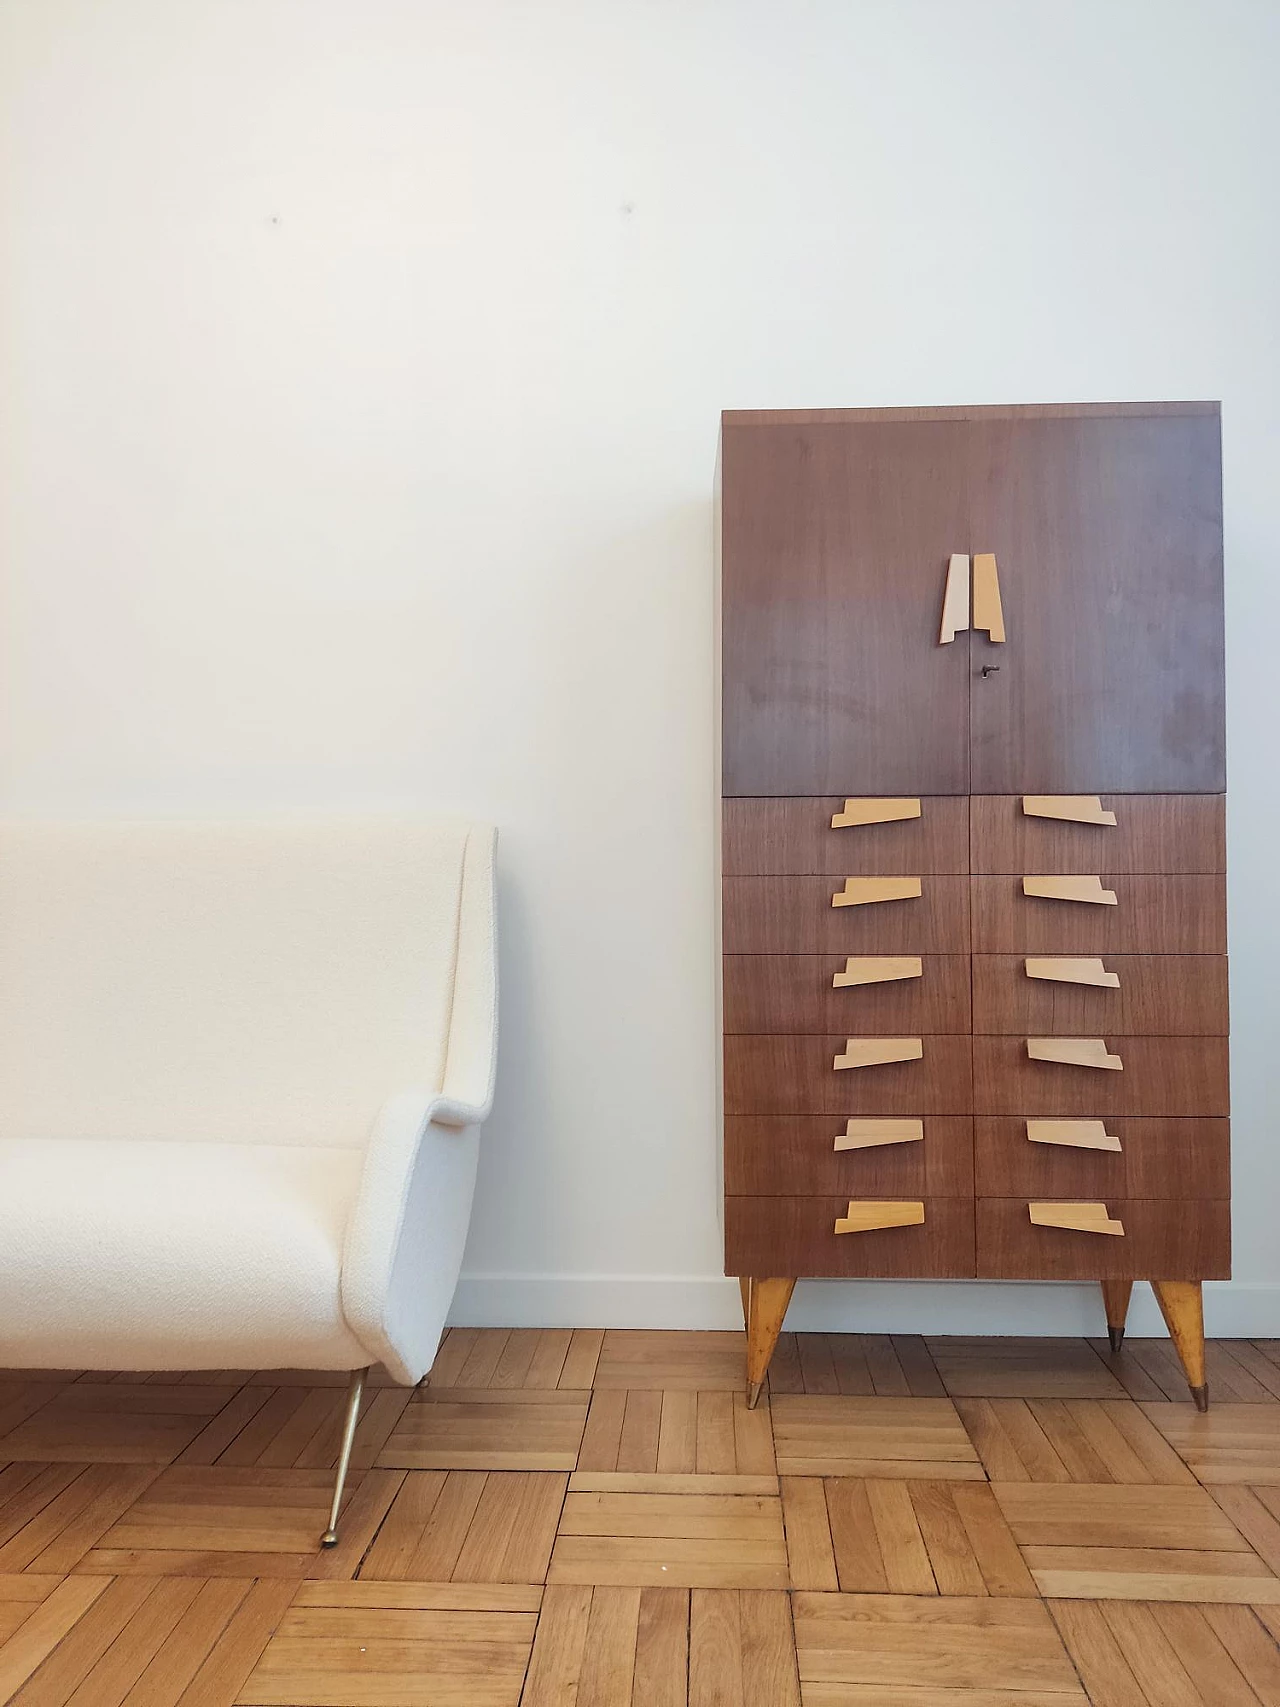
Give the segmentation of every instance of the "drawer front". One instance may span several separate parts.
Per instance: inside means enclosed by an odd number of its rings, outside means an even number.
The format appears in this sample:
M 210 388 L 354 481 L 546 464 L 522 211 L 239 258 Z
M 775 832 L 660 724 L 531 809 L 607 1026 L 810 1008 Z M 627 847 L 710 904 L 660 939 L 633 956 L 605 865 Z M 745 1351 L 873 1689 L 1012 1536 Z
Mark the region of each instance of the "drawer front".
M 1123 1225 L 1123 1237 L 1034 1225 L 1030 1219 L 1028 1198 L 979 1198 L 977 1202 L 977 1272 L 980 1277 L 1004 1279 L 1228 1279 L 1230 1272 L 1229 1204 L 1225 1201 L 1106 1199 L 1106 1210 Z
M 981 1116 L 975 1119 L 974 1158 L 977 1191 L 980 1196 L 1041 1198 L 1226 1199 L 1230 1193 L 1229 1120 L 1220 1117 L 1194 1118 L 1109 1117 L 1105 1122 L 1106 1133 L 1120 1141 L 1120 1151 L 1077 1147 L 1066 1143 L 1031 1142 L 1025 1118 Z
M 836 907 L 832 897 L 842 889 L 845 873 L 821 877 L 737 876 L 723 879 L 723 947 L 726 954 L 829 954 L 856 955 L 880 953 L 963 954 L 969 953 L 969 879 L 962 876 L 922 876 L 920 896 Z
M 1106 1049 L 1119 1057 L 1123 1065 L 1120 1071 L 1029 1058 L 1026 1038 L 980 1035 L 973 1037 L 974 1113 L 1059 1118 L 1131 1114 L 1171 1116 L 1220 1116 L 1229 1113 L 1227 1039 L 1220 1037 L 1150 1037 L 1105 1034 Z
M 1222 795 L 1116 795 L 1096 797 L 1117 818 L 1114 825 L 1087 824 L 1025 813 L 1022 796 L 978 796 L 971 801 L 971 868 L 974 873 L 1009 874 L 1094 872 L 1104 870 L 1118 874 L 1213 874 L 1225 871 L 1225 801 Z
M 845 1049 L 845 1036 L 791 1036 L 731 1035 L 724 1038 L 724 1108 L 726 1114 L 796 1114 L 883 1115 L 969 1114 L 972 1110 L 970 1037 L 939 1034 L 922 1038 L 922 1058 L 840 1070 L 833 1068 L 834 1058 Z
M 724 1028 L 725 1032 L 882 1034 L 951 1032 L 968 1033 L 971 1029 L 971 975 L 968 955 L 910 957 L 789 955 L 726 955 L 723 962 Z M 896 976 L 913 964 L 921 966 L 919 976 Z M 835 979 L 858 980 L 835 985 Z
M 849 1142 L 845 1122 L 837 1117 L 738 1117 L 725 1118 L 725 1191 L 728 1196 L 842 1195 L 849 1197 L 973 1196 L 974 1185 L 972 1120 L 967 1117 L 926 1116 L 919 1122 L 923 1135 L 905 1142 L 878 1143 L 836 1150 L 836 1141 Z
M 969 870 L 969 801 L 965 796 L 926 796 L 914 801 L 832 798 L 728 798 L 723 801 L 722 834 L 722 868 L 728 874 L 855 874 L 903 873 L 966 874 Z M 919 816 L 896 817 L 884 822 L 832 824 L 833 817 L 860 817 L 907 810 L 918 804 Z
M 781 1274 L 798 1276 L 911 1278 L 972 1276 L 975 1270 L 973 1198 L 925 1198 L 923 1223 L 863 1232 L 835 1234 L 835 1222 L 847 1213 L 851 1199 L 845 1195 L 725 1198 L 726 1272 L 737 1274 Z
M 1115 905 L 1025 896 L 1021 876 L 983 876 L 970 878 L 973 909 L 973 950 L 974 954 L 1093 955 L 1112 953 L 1175 954 L 1223 954 L 1226 950 L 1225 882 L 1221 876 L 1126 876 L 1101 873 L 1102 888 L 1116 893 Z
M 1026 1035 L 1047 1034 L 1143 1033 L 1154 1035 L 1226 1035 L 1228 1028 L 1227 960 L 1223 955 L 1108 955 L 1102 959 L 1102 971 L 1119 979 L 1118 988 L 1071 981 L 1073 975 L 1096 975 L 1096 967 L 1052 966 L 1053 977 L 1028 975 L 1026 955 L 974 955 L 972 962 L 973 1029 L 978 1032 Z

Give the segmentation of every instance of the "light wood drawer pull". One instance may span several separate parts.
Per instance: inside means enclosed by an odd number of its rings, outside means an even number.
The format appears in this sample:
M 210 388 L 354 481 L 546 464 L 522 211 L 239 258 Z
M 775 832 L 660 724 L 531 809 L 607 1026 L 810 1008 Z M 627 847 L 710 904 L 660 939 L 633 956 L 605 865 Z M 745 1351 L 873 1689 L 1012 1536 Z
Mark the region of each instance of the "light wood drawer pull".
M 904 1118 L 850 1118 L 847 1122 L 845 1132 L 836 1136 L 833 1147 L 836 1152 L 922 1141 L 924 1137 L 924 1124 L 922 1119 Z
M 846 1215 L 836 1220 L 834 1230 L 836 1235 L 923 1224 L 925 1220 L 924 1202 L 850 1200 Z
M 923 1038 L 912 1038 L 859 1038 L 846 1040 L 845 1053 L 835 1056 L 833 1064 L 835 1071 L 921 1059 L 923 1055 Z
M 996 557 L 989 553 L 980 553 L 973 556 L 973 626 L 976 631 L 986 632 L 993 643 L 1004 643 L 1006 639 Z
M 832 907 L 853 906 L 920 897 L 923 893 L 920 877 L 846 877 L 843 889 L 832 896 Z
M 1119 1220 L 1111 1219 L 1104 1203 L 1050 1201 L 1029 1203 L 1030 1220 L 1035 1225 L 1053 1228 L 1124 1237 L 1123 1225 Z
M 921 818 L 921 801 L 917 798 L 846 798 L 843 810 L 832 816 L 831 829 L 856 827 Z
M 1104 905 L 1117 905 L 1116 892 L 1103 888 L 1100 876 L 1068 876 L 1038 875 L 1023 877 L 1023 891 L 1025 896 Z
M 1104 809 L 1098 796 L 1046 796 L 1026 795 L 1021 798 L 1024 815 L 1102 826 L 1115 826 L 1117 822 L 1115 812 Z
M 1053 957 L 1049 958 L 1028 957 L 1025 961 L 1026 975 L 1030 978 L 1118 989 L 1120 985 L 1119 975 L 1106 970 L 1102 958 Z
M 1101 1151 L 1122 1152 L 1122 1144 L 1118 1136 L 1107 1133 L 1104 1120 L 1098 1119 L 1066 1120 L 1044 1119 L 1026 1119 L 1026 1136 L 1031 1142 Z
M 913 956 L 868 956 L 864 957 L 847 957 L 844 971 L 833 974 L 832 988 L 843 988 L 922 977 L 922 958 Z
M 1049 1037 L 1027 1039 L 1027 1056 L 1035 1060 L 1117 1071 L 1123 1070 L 1122 1057 L 1110 1053 L 1103 1039 Z
M 943 605 L 939 644 L 952 644 L 957 633 L 969 630 L 970 559 L 965 554 L 952 554 L 949 559 Z

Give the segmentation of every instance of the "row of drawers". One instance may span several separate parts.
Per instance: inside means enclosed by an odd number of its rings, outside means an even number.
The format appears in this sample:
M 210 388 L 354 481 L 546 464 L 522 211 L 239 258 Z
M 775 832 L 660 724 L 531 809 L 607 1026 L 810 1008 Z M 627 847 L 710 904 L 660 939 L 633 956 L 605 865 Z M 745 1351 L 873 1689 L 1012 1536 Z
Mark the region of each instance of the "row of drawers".
M 1218 954 L 1108 955 L 1104 960 L 1071 958 L 1047 967 L 1022 955 L 971 955 L 959 953 L 910 957 L 853 957 L 795 954 L 726 954 L 723 963 L 723 1027 L 726 1033 L 842 1033 L 852 1035 L 943 1033 L 1072 1034 L 1109 1032 L 1193 1035 L 1226 1034 L 1228 1021 L 1227 960 Z M 1108 978 L 1102 985 L 1072 981 L 1085 976 Z
M 850 1206 L 844 1198 L 818 1196 L 727 1197 L 725 1209 L 726 1269 L 729 1273 L 891 1278 L 1098 1279 L 1116 1278 L 1209 1279 L 1230 1277 L 1230 1204 L 1225 1200 L 1109 1200 L 1104 1208 L 1124 1227 L 1120 1238 L 1034 1224 L 1028 1197 L 924 1198 L 920 1223 L 862 1232 L 836 1233 L 836 1224 Z
M 911 873 L 940 874 L 1108 871 L 1120 874 L 1216 874 L 1225 871 L 1225 809 L 1222 795 L 1098 797 L 1103 810 L 1115 816 L 1115 825 L 1085 824 L 1027 814 L 1023 797 L 922 797 L 917 817 L 832 828 L 832 818 L 842 816 L 846 801 L 833 798 L 726 798 L 722 806 L 722 870 L 727 874 Z
M 847 891 L 833 876 L 726 876 L 723 883 L 723 947 L 725 954 L 1011 954 L 1052 955 L 1143 954 L 1222 954 L 1226 952 L 1225 880 L 1221 875 L 1129 876 L 1099 872 L 1101 891 L 1115 895 L 1114 903 L 1100 904 L 1027 894 L 1024 876 L 920 876 L 918 895 L 838 906 L 833 899 Z

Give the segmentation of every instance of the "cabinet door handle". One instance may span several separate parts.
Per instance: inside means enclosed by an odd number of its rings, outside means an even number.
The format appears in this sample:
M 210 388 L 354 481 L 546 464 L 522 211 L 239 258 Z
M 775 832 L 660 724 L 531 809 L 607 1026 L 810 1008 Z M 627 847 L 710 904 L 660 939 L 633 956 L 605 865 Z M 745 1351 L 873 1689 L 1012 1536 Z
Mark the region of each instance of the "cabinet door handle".
M 973 557 L 973 626 L 975 630 L 986 632 L 993 643 L 1004 643 L 1006 638 L 995 554 L 981 553 Z
M 919 798 L 845 798 L 843 810 L 831 816 L 831 829 L 856 827 L 921 818 L 921 802 Z
M 944 596 L 939 644 L 953 643 L 956 633 L 969 630 L 970 559 L 965 554 L 952 554 L 949 558 Z
M 1118 905 L 1116 893 L 1102 886 L 1101 878 L 1096 875 L 1084 876 L 1035 875 L 1022 878 L 1023 890 L 1025 896 L 1104 905 Z
M 914 1142 L 922 1142 L 924 1137 L 924 1122 L 918 1118 L 849 1118 L 845 1131 L 835 1137 L 833 1148 L 836 1152 Z
M 922 977 L 922 958 L 913 956 L 869 956 L 865 957 L 847 957 L 844 971 L 833 974 L 832 988 L 843 988 Z
M 842 907 L 921 897 L 922 887 L 920 877 L 847 877 L 843 888 L 832 896 L 832 907 Z
M 1030 1220 L 1035 1225 L 1052 1228 L 1115 1236 L 1124 1236 L 1123 1223 L 1110 1217 L 1105 1203 L 1048 1201 L 1029 1203 Z
M 1120 988 L 1119 975 L 1106 970 L 1102 958 L 1062 957 L 1026 957 L 1025 962 L 1026 974 L 1029 978 L 1110 988 Z
M 845 1052 L 834 1057 L 833 1067 L 836 1071 L 921 1059 L 923 1055 L 923 1040 L 918 1038 L 859 1038 L 846 1040 Z
M 1026 1135 L 1030 1142 L 1102 1151 L 1122 1152 L 1122 1144 L 1118 1136 L 1107 1133 L 1104 1121 L 1099 1119 L 1067 1120 L 1026 1119 Z
M 850 1200 L 846 1215 L 836 1220 L 834 1230 L 836 1235 L 923 1224 L 925 1220 L 925 1207 L 923 1202 Z
M 1022 808 L 1024 815 L 1101 826 L 1115 826 L 1117 822 L 1115 811 L 1104 809 L 1098 796 L 1037 796 L 1027 795 L 1022 797 Z
M 1026 1045 L 1029 1058 L 1034 1060 L 1116 1071 L 1123 1070 L 1122 1058 L 1109 1052 L 1104 1039 L 1053 1037 L 1027 1038 Z

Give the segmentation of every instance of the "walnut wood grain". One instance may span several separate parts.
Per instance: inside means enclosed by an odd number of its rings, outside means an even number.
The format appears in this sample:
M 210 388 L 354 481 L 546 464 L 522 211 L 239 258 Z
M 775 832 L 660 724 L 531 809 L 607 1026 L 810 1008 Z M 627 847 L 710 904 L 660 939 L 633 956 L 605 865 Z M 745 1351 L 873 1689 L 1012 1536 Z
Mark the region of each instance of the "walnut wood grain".
M 923 1141 L 836 1152 L 833 1141 L 844 1129 L 844 1118 L 829 1116 L 726 1117 L 724 1139 L 725 1190 L 729 1196 L 820 1195 L 841 1196 L 973 1196 L 974 1182 L 972 1121 L 969 1117 L 924 1116 Z
M 1122 953 L 1169 954 L 1223 954 L 1226 950 L 1225 881 L 1219 875 L 1143 876 L 1118 875 L 1102 871 L 1103 887 L 1116 891 L 1116 906 L 1095 906 L 1023 895 L 1021 876 L 976 876 L 970 879 L 972 906 L 972 944 L 974 954 L 1091 955 Z
M 762 1272 L 761 1264 L 779 1263 L 789 1276 L 968 1277 L 975 1271 L 973 1198 L 926 1198 L 924 1224 L 849 1234 L 835 1234 L 835 1221 L 849 1210 L 848 1196 L 727 1197 L 725 1205 L 726 1272 Z
M 1022 796 L 974 796 L 970 804 L 971 870 L 984 874 L 1067 873 L 1104 871 L 1121 874 L 1215 874 L 1225 871 L 1225 803 L 1223 795 L 1114 794 L 1102 796 L 1102 806 L 1115 812 L 1116 826 L 1098 826 L 1025 815 Z
M 969 869 L 969 804 L 966 796 L 921 796 L 919 818 L 833 829 L 830 820 L 844 808 L 845 796 L 818 798 L 729 798 L 722 802 L 722 864 L 724 873 L 750 875 L 777 874 L 966 874 Z
M 1083 1196 L 1149 1198 L 1224 1199 L 1230 1197 L 1229 1121 L 1219 1117 L 1107 1117 L 1106 1128 L 1121 1140 L 1120 1152 L 1059 1147 L 1028 1142 L 1025 1118 L 977 1116 L 974 1125 L 974 1162 L 977 1193 L 984 1196 L 1069 1197 Z
M 846 956 L 802 955 L 726 955 L 723 960 L 724 1030 L 729 1032 L 882 1034 L 971 1031 L 970 962 L 967 954 L 922 956 L 920 976 L 834 988 L 833 979 L 845 969 Z
M 1181 1116 L 1221 1116 L 1229 1113 L 1227 1040 L 1222 1037 L 1147 1037 L 1106 1033 L 1105 1043 L 1124 1063 L 1122 1071 L 1106 1071 L 1027 1058 L 1025 1038 L 982 1035 L 973 1038 L 974 1112 L 981 1114 L 1058 1117 L 1122 1114 Z
M 973 666 L 999 665 L 997 674 L 973 676 L 970 709 L 972 792 L 978 794 L 1147 792 L 1219 793 L 1225 785 L 1220 423 L 1212 414 L 1163 416 L 988 420 L 970 424 L 973 531 L 965 548 L 997 555 L 1008 644 L 992 645 L 981 634 L 972 636 Z
M 727 876 L 723 884 L 723 947 L 726 954 L 832 954 L 903 953 L 928 954 L 969 952 L 969 880 L 961 876 L 924 876 L 921 897 L 850 907 L 832 907 L 832 897 L 842 886 L 841 876 Z
M 1105 1207 L 1125 1227 L 1122 1239 L 1031 1224 L 1027 1197 L 978 1198 L 976 1206 L 977 1274 L 985 1278 L 1087 1279 L 1120 1278 L 1227 1278 L 1230 1266 L 1230 1214 L 1228 1201 L 1162 1200 L 1108 1197 Z
M 842 1036 L 785 1036 L 729 1035 L 724 1038 L 724 1108 L 726 1114 L 968 1114 L 972 1107 L 970 1039 L 964 1036 L 936 1035 L 923 1038 L 923 1058 L 839 1072 L 832 1063 L 848 1041 Z
M 1115 989 L 1028 977 L 1023 955 L 974 955 L 972 959 L 973 1024 L 975 1032 L 1032 1035 L 1039 1033 L 1070 1035 L 1103 1032 L 1184 1035 L 1225 1035 L 1228 1029 L 1227 960 L 1218 954 L 1106 955 L 1103 964 L 1121 980 Z

